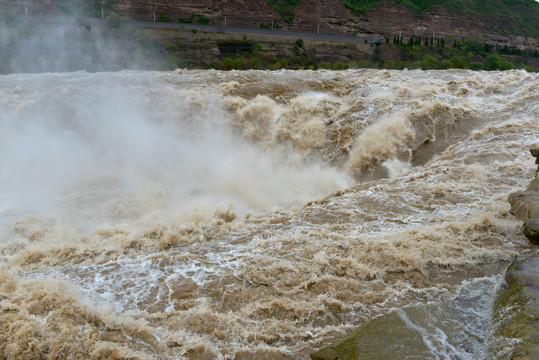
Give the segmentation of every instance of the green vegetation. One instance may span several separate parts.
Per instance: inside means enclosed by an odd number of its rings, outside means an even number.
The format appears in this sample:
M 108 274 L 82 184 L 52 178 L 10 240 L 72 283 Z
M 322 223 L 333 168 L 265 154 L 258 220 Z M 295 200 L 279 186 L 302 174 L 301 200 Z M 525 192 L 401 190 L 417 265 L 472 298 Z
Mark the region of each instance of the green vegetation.
M 418 14 L 435 6 L 442 6 L 459 13 L 472 16 L 480 19 L 497 31 L 507 34 L 516 34 L 533 37 L 539 37 L 539 4 L 534 0 L 408 0 L 340 0 L 340 2 L 354 14 L 360 16 L 364 14 L 382 1 L 391 1 L 405 7 Z M 57 8 L 64 13 L 88 16 L 100 17 L 102 4 L 106 14 L 110 14 L 116 1 L 112 0 L 56 0 Z M 276 9 L 284 21 L 288 24 L 292 23 L 297 6 L 301 4 L 304 0 L 265 0 L 269 5 Z M 182 23 L 194 23 L 207 24 L 211 21 L 200 14 L 197 19 L 193 13 L 189 17 L 177 19 Z
M 210 19 L 206 17 L 203 15 L 199 15 L 197 18 L 196 22 L 199 24 L 201 24 L 206 25 L 210 23 Z
M 343 62 L 339 61 L 338 61 L 334 63 L 332 67 L 333 70 L 343 70 L 347 68 L 347 67 Z
M 179 18 L 177 19 L 179 23 L 193 23 L 195 16 L 195 15 L 193 12 L 191 15 L 185 18 Z
M 159 15 L 156 20 L 158 22 L 171 22 L 171 21 L 170 17 L 166 16 L 163 14 L 159 14 Z
M 235 56 L 227 57 L 215 64 L 212 64 L 212 68 L 224 70 L 265 69 L 273 70 L 286 69 L 301 69 L 318 68 L 318 66 L 312 58 L 304 55 L 288 58 L 283 58 L 279 59 L 273 56 L 265 56 L 261 53 L 264 51 L 262 44 L 258 43 L 253 46 L 251 53 L 236 54 Z M 327 68 L 331 68 L 331 64 L 328 63 Z
M 434 6 L 442 6 L 460 13 L 477 17 L 491 25 L 500 32 L 524 34 L 528 36 L 539 37 L 539 4 L 534 0 L 490 0 L 486 1 L 482 0 L 341 0 L 339 1 L 355 15 L 359 16 L 363 15 L 379 3 L 383 1 L 391 1 L 405 7 L 418 14 Z M 267 3 L 277 10 L 285 22 L 291 23 L 293 19 L 295 10 L 298 5 L 302 3 L 302 0 L 267 0 Z
M 495 25 L 494 28 L 502 32 L 517 33 L 524 33 L 528 36 L 539 36 L 539 4 L 534 0 L 487 0 L 489 1 L 473 0 L 392 0 L 392 2 L 402 5 L 418 14 L 425 10 L 437 5 L 442 6 L 460 13 L 477 17 L 489 24 Z M 354 14 L 360 16 L 364 14 L 380 2 L 389 0 L 340 0 L 342 4 Z M 505 17 L 501 21 L 495 17 Z
M 179 18 L 176 20 L 180 23 L 190 24 L 195 22 L 199 24 L 205 25 L 210 24 L 211 20 L 203 15 L 195 15 L 193 12 L 192 14 L 185 18 Z M 170 21 L 169 17 L 168 19 L 167 17 L 168 21 Z M 161 21 L 163 20 L 159 20 L 157 21 Z M 162 16 L 161 14 L 160 17 Z
M 289 24 L 292 23 L 294 17 L 294 13 L 297 6 L 302 3 L 302 0 L 266 0 L 269 5 L 270 5 L 278 11 L 284 21 Z
M 189 67 L 214 68 L 224 70 L 266 69 L 274 70 L 279 69 L 308 69 L 315 70 L 319 69 L 338 70 L 362 68 L 387 69 L 413 69 L 432 70 L 455 69 L 486 70 L 499 70 L 524 69 L 530 72 L 536 71 L 530 64 L 538 63 L 539 51 L 535 50 L 523 50 L 507 47 L 493 46 L 471 38 L 457 40 L 427 37 L 413 37 L 403 42 L 399 36 L 394 36 L 394 44 L 383 40 L 370 44 L 373 49 L 371 54 L 349 50 L 339 55 L 348 57 L 351 61 L 347 62 L 341 61 L 331 62 L 324 58 L 316 58 L 314 54 L 310 54 L 311 48 L 305 46 L 303 39 L 297 39 L 288 45 L 297 55 L 284 58 L 276 58 L 274 50 L 266 50 L 276 47 L 271 43 L 256 43 L 244 36 L 242 41 L 237 40 L 239 49 L 237 54 L 225 57 L 213 64 L 185 64 Z M 164 49 L 169 53 L 179 58 L 181 54 L 180 48 L 173 43 L 164 45 Z M 354 44 L 347 43 L 342 45 L 334 45 L 339 53 L 338 48 L 349 49 L 356 48 Z

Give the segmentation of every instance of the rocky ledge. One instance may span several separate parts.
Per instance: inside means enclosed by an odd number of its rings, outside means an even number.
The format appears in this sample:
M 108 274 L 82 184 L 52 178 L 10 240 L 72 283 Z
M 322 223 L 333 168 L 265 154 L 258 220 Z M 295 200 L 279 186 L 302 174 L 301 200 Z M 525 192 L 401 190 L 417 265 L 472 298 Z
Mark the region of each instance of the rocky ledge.
M 495 306 L 494 321 L 498 325 L 495 334 L 496 338 L 507 340 L 495 342 L 492 347 L 492 353 L 499 354 L 498 358 L 516 359 L 523 360 L 539 359 L 539 326 L 537 326 L 539 319 L 539 257 L 529 257 L 515 262 L 507 271 L 505 285 L 499 294 Z
M 524 192 L 517 192 L 510 194 L 508 200 L 512 207 L 510 211 L 516 218 L 524 222 L 522 230 L 525 236 L 534 244 L 539 245 L 539 166 L 535 177 Z M 536 164 L 539 164 L 539 145 L 530 148 L 531 153 L 536 159 Z

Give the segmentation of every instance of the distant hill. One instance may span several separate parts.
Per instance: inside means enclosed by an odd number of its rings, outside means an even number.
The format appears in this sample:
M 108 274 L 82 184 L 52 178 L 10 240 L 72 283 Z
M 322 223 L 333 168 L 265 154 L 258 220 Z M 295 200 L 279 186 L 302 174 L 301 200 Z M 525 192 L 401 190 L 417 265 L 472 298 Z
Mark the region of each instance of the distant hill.
M 431 36 L 435 34 L 448 38 L 471 38 L 494 45 L 533 49 L 539 48 L 539 3 L 533 0 L 318 0 L 113 0 L 0 0 L 0 7 L 21 14 L 27 11 L 33 14 L 52 12 L 100 17 L 102 13 L 106 16 L 114 13 L 137 20 L 182 22 L 256 28 L 268 28 L 309 32 L 356 35 L 370 37 L 392 38 L 397 34 L 402 34 L 403 38 Z

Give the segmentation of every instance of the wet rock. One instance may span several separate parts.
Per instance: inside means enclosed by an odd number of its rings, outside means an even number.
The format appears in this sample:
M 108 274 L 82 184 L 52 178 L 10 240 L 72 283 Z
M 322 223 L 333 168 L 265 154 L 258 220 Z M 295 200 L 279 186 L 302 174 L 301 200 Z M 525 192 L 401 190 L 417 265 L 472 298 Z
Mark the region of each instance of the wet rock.
M 523 359 L 539 359 L 539 258 L 533 257 L 520 261 L 509 268 L 506 274 L 506 287 L 500 291 L 495 308 L 495 320 L 499 325 L 495 335 L 512 341 L 501 341 L 492 351 L 504 356 L 498 358 Z
M 539 219 L 531 219 L 525 221 L 523 227 L 523 232 L 526 237 L 533 243 L 537 245 L 539 245 Z
M 536 179 L 539 175 L 539 145 L 536 145 L 531 148 L 530 147 L 530 151 L 532 155 L 532 156 L 536 157 L 536 159 L 535 163 L 538 164 L 538 168 L 536 174 Z
M 365 325 L 361 326 L 336 345 L 330 346 L 310 355 L 312 360 L 347 360 L 370 359 L 406 359 L 410 355 L 410 348 L 413 355 L 419 358 L 428 358 L 432 356 L 428 348 L 423 342 L 421 334 L 408 326 L 405 320 L 400 316 L 398 311 L 396 311 L 374 319 Z
M 527 238 L 534 244 L 539 245 L 539 168 L 535 179 L 531 181 L 526 191 L 509 194 L 508 201 L 511 205 L 510 213 L 514 215 L 518 219 L 524 221 L 522 231 Z M 539 158 L 539 146 L 535 146 L 530 149 L 532 155 L 537 158 L 536 163 Z

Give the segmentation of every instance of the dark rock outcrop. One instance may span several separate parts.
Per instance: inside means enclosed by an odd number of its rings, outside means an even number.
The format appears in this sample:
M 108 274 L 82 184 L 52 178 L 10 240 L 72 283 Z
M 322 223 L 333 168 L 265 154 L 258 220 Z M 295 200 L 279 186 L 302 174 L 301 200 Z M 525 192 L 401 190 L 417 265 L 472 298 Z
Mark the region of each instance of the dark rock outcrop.
M 510 213 L 514 215 L 518 219 L 524 222 L 522 230 L 525 236 L 534 244 L 539 245 L 539 167 L 535 177 L 524 192 L 516 192 L 509 195 L 508 200 L 511 205 Z M 530 149 L 531 153 L 536 159 L 536 163 L 539 163 L 539 145 Z

